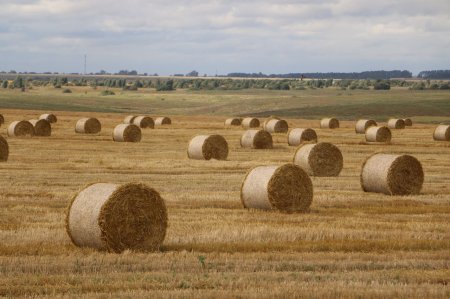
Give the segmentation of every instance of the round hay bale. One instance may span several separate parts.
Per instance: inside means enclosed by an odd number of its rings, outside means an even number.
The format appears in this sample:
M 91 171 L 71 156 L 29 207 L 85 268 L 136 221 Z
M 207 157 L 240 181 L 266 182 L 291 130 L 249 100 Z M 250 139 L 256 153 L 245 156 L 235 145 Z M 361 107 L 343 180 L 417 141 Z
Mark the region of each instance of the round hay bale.
M 409 118 L 405 118 L 407 119 L 403 119 L 405 124 L 405 126 L 412 126 L 413 124 L 411 119 Z
M 34 128 L 34 132 L 35 136 L 51 136 L 51 130 L 52 130 L 50 122 L 45 119 L 33 119 L 29 121 L 33 126 Z
M 240 140 L 241 147 L 247 148 L 260 149 L 270 149 L 274 146 L 273 145 L 272 135 L 268 132 L 264 130 L 250 129 L 252 130 L 247 130 L 242 136 Z
M 315 131 L 315 130 L 308 128 L 295 128 L 290 131 L 288 135 L 288 144 L 291 146 L 297 146 L 303 143 L 316 143 L 318 139 L 317 135 Z
M 191 159 L 208 160 L 212 159 L 221 160 L 226 160 L 228 156 L 228 144 L 224 137 L 220 135 L 198 135 L 193 138 L 190 142 L 188 146 L 188 157 Z
M 418 194 L 422 187 L 424 179 L 424 173 L 420 162 L 415 157 L 408 155 L 389 154 L 379 153 L 368 157 L 363 165 L 360 177 L 362 189 L 366 192 L 376 192 L 391 195 L 403 195 Z
M 113 140 L 117 142 L 140 142 L 141 140 L 141 130 L 137 125 L 131 124 L 119 124 L 114 128 L 113 135 Z
M 43 119 L 48 121 L 51 125 L 51 123 L 55 123 L 57 122 L 57 118 L 55 114 L 47 113 L 48 114 L 44 114 L 40 115 L 39 119 Z
M 355 126 L 355 132 L 358 134 L 365 134 L 366 130 L 370 127 L 373 126 L 377 126 L 377 124 L 375 120 L 371 120 L 361 119 L 359 120 L 358 120 Z
M 9 126 L 7 130 L 7 135 L 11 137 L 26 137 L 26 136 L 30 137 L 34 136 L 34 128 L 32 124 L 28 121 L 13 121 Z
M 75 127 L 75 131 L 76 133 L 89 134 L 95 134 L 100 132 L 101 130 L 101 124 L 98 119 L 94 118 L 83 118 L 79 120 L 78 120 Z
M 5 120 L 4 121 L 4 117 L 1 113 L 0 116 L 0 126 L 4 124 Z
M 156 118 L 155 122 L 155 126 L 168 125 L 172 124 L 171 123 L 171 119 L 167 117 L 159 117 L 157 118 Z
M 0 136 L 0 162 L 4 162 L 8 160 L 9 154 L 9 147 L 8 143 L 4 137 Z
M 330 143 L 322 142 L 323 143 L 311 144 L 305 144 L 298 148 L 294 156 L 294 164 L 298 165 L 310 175 L 319 177 L 334 176 L 338 176 L 343 167 L 343 157 L 341 152 L 338 147 Z
M 228 126 L 240 126 L 242 122 L 242 119 L 238 118 L 230 118 L 226 120 L 225 121 L 225 125 Z
M 270 133 L 286 133 L 288 130 L 288 123 L 284 120 L 273 118 L 264 122 L 263 128 Z
M 133 119 L 132 124 L 133 124 L 141 128 L 149 128 L 153 129 L 155 125 L 153 118 L 152 118 L 148 116 L 138 116 Z
M 388 122 L 388 127 L 391 129 L 404 129 L 405 127 L 405 123 L 403 119 L 389 119 Z
M 245 208 L 250 208 L 268 210 L 277 210 L 288 213 L 297 212 L 303 212 L 308 210 L 313 198 L 313 186 L 310 178 L 306 172 L 298 166 L 290 163 L 280 166 L 261 166 L 253 168 L 245 177 L 241 187 L 241 200 Z
M 132 121 L 137 117 L 133 115 L 129 115 L 125 117 L 123 122 L 126 124 L 130 124 L 134 122 Z
M 435 130 L 433 134 L 433 136 L 434 140 L 439 141 L 450 141 L 450 125 L 439 125 Z
M 383 142 L 387 143 L 391 141 L 391 137 L 392 137 L 391 131 L 388 127 L 384 126 L 376 127 L 372 126 L 367 129 L 365 133 L 365 138 L 367 142 Z
M 256 128 L 260 127 L 260 122 L 257 118 L 253 118 L 249 117 L 248 118 L 244 118 L 242 121 L 242 126 L 245 128 Z
M 68 208 L 66 220 L 66 230 L 72 241 L 76 246 L 87 247 L 119 253 L 125 250 L 146 251 L 158 250 L 165 238 L 167 225 L 167 213 L 165 203 L 157 191 L 143 184 L 130 183 L 123 185 L 104 183 L 98 183 L 89 186 L 77 194 L 72 200 Z
M 320 127 L 323 128 L 327 128 L 332 129 L 339 128 L 339 121 L 335 118 L 325 118 L 321 120 Z

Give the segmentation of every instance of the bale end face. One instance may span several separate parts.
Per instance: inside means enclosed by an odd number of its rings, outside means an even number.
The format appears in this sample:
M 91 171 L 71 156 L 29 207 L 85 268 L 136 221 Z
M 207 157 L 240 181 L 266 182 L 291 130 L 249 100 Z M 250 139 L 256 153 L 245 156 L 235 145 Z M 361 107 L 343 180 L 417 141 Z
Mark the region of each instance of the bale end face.
M 190 159 L 207 160 L 213 159 L 220 160 L 226 160 L 228 156 L 228 144 L 224 137 L 220 135 L 198 135 L 193 138 L 190 142 L 188 146 L 188 156 Z
M 294 164 L 298 165 L 310 175 L 319 177 L 338 176 L 342 170 L 343 166 L 343 157 L 341 152 L 338 147 L 330 143 L 322 142 L 323 143 L 311 144 L 305 144 L 298 148 L 294 156 Z
M 242 122 L 243 121 L 239 118 L 230 118 L 226 120 L 225 121 L 225 125 L 228 126 L 240 126 Z
M 252 169 L 245 177 L 241 187 L 241 200 L 245 208 L 253 208 L 269 210 L 273 209 L 288 213 L 308 211 L 313 199 L 313 186 L 311 180 L 304 170 L 298 166 L 293 164 L 286 164 L 280 167 L 274 166 L 262 166 Z
M 73 243 L 78 246 L 87 247 L 119 253 L 125 250 L 150 251 L 159 249 L 165 237 L 167 225 L 167 213 L 165 203 L 157 191 L 143 184 L 137 184 L 133 183 L 122 185 L 100 183 L 88 186 L 74 197 L 68 209 L 66 220 L 66 229 Z
M 373 192 L 382 193 L 390 195 L 406 195 L 419 194 L 424 181 L 424 173 L 420 162 L 415 157 L 408 155 L 385 154 L 379 153 L 371 156 L 363 163 L 360 178 L 362 189 L 366 192 Z
M 51 130 L 52 130 L 50 122 L 46 119 L 41 119 L 35 120 L 37 119 L 33 119 L 29 121 L 32 125 L 33 125 L 35 133 L 35 136 L 44 136 L 46 137 L 51 136 Z
M 412 120 L 409 118 L 405 118 L 407 119 L 402 119 L 404 120 L 405 126 L 412 126 L 413 124 Z

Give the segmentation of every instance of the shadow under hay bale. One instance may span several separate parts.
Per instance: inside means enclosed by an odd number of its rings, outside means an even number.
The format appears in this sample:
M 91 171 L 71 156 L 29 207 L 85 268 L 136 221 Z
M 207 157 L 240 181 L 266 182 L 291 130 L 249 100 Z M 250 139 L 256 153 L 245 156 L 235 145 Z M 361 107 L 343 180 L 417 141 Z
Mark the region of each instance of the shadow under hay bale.
M 334 129 L 339 128 L 339 121 L 335 118 L 325 118 L 321 120 L 320 125 L 321 128 L 325 128 Z
M 132 183 L 121 185 L 101 183 L 88 186 L 73 198 L 67 210 L 66 225 L 66 230 L 72 241 L 76 246 L 87 247 L 119 253 L 125 250 L 146 251 L 153 251 L 159 249 L 166 235 L 167 223 L 167 213 L 165 203 L 157 191 L 143 184 Z
M 358 120 L 355 126 L 355 132 L 358 134 L 365 134 L 366 130 L 370 127 L 373 126 L 377 126 L 377 124 L 375 120 L 371 120 L 361 119 L 359 120 Z
M 133 115 L 129 115 L 125 117 L 123 122 L 126 124 L 130 124 L 134 122 L 132 121 L 137 117 Z
M 33 119 L 28 121 L 33 125 L 34 129 L 34 134 L 35 136 L 39 136 L 46 137 L 51 136 L 51 132 L 52 130 L 50 122 L 45 119 Z
M 79 120 L 78 120 L 75 127 L 75 131 L 76 133 L 87 134 L 96 134 L 100 132 L 101 130 L 101 124 L 99 120 L 95 118 L 83 118 Z
M 230 119 L 226 119 L 224 124 L 226 125 L 224 126 L 240 126 L 242 122 L 242 119 L 238 118 L 228 118 Z
M 389 143 L 391 140 L 392 136 L 391 131 L 388 127 L 384 126 L 376 127 L 372 126 L 367 129 L 365 133 L 365 138 L 367 142 L 380 142 Z
M 288 144 L 291 146 L 297 146 L 303 143 L 316 143 L 318 139 L 317 135 L 315 131 L 315 130 L 308 128 L 295 128 L 290 131 L 288 135 Z
M 268 132 L 271 133 L 286 133 L 288 130 L 288 123 L 284 120 L 276 118 L 272 118 L 267 120 L 263 123 L 263 129 Z
M 341 152 L 338 147 L 330 143 L 322 142 L 323 143 L 311 144 L 305 144 L 298 148 L 294 156 L 294 164 L 298 165 L 310 175 L 319 177 L 338 176 L 343 167 L 343 157 Z
M 405 118 L 407 119 L 403 119 L 405 124 L 405 126 L 412 126 L 413 124 L 411 119 L 409 118 Z
M 240 140 L 241 147 L 247 148 L 260 149 L 269 149 L 273 148 L 273 144 L 272 135 L 268 132 L 264 130 L 261 130 L 253 129 L 251 130 L 247 130 L 242 136 Z
M 133 124 L 119 124 L 114 128 L 113 135 L 113 140 L 117 142 L 140 142 L 141 140 L 141 129 L 137 126 Z
M 154 119 L 148 116 L 138 116 L 133 119 L 132 124 L 133 124 L 141 128 L 148 128 L 153 129 L 155 125 Z
M 408 155 L 389 154 L 377 153 L 367 158 L 362 167 L 360 178 L 362 189 L 366 192 L 373 192 L 382 193 L 390 195 L 404 195 L 419 194 L 424 181 L 424 173 L 420 162 L 415 157 Z
M 224 137 L 220 135 L 198 135 L 193 138 L 190 142 L 188 146 L 188 156 L 190 159 L 205 160 L 215 159 L 218 160 L 226 160 L 228 156 L 228 144 Z
M 433 139 L 436 141 L 450 141 L 450 125 L 440 125 L 438 126 L 437 126 L 433 134 Z
M 313 199 L 313 186 L 310 178 L 305 171 L 298 166 L 290 163 L 280 166 L 260 166 L 252 169 L 244 178 L 241 188 L 241 200 L 245 208 L 250 208 L 268 210 L 277 210 L 288 213 L 308 211 Z
M 156 118 L 155 122 L 155 126 L 170 125 L 172 124 L 170 123 L 172 123 L 170 118 L 166 117 L 160 117 Z
M 5 162 L 8 160 L 9 154 L 9 146 L 7 140 L 2 136 L 0 136 L 0 162 Z
M 43 119 L 49 122 L 50 124 L 55 123 L 57 122 L 57 118 L 55 114 L 47 113 L 49 114 L 44 114 L 40 115 L 39 119 Z
M 7 135 L 11 137 L 31 137 L 35 134 L 33 125 L 28 121 L 13 121 L 9 126 L 7 130 Z
M 403 119 L 389 119 L 388 122 L 388 128 L 393 129 L 404 129 L 405 127 L 405 123 Z
M 260 127 L 260 123 L 259 119 L 255 118 L 247 117 L 249 118 L 244 118 L 242 121 L 242 126 L 245 128 L 256 128 Z

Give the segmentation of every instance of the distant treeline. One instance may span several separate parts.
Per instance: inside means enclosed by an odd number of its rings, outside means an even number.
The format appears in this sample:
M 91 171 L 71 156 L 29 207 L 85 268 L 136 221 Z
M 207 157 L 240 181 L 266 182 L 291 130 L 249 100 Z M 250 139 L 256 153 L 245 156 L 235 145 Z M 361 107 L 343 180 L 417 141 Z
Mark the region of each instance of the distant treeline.
M 419 79 L 420 78 L 427 79 L 450 79 L 450 70 L 433 70 L 429 71 L 423 71 L 418 74 Z
M 380 79 L 403 78 L 412 78 L 412 72 L 405 70 L 398 70 L 386 71 L 382 70 L 380 71 L 367 71 L 363 72 L 341 73 L 337 72 L 321 73 L 299 73 L 277 74 L 272 74 L 268 75 L 261 73 L 229 73 L 226 77 L 251 78 L 299 78 L 328 79 Z

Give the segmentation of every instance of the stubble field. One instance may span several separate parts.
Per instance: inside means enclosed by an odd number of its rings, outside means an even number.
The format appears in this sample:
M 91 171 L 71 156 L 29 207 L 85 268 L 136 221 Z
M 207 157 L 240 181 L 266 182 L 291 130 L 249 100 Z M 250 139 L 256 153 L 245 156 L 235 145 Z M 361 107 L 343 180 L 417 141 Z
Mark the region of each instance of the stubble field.
M 94 96 L 90 98 L 83 92 L 59 96 L 52 91 L 34 90 L 26 95 L 4 90 L 0 94 L 0 106 L 7 123 L 0 128 L 0 134 L 6 137 L 6 126 L 13 120 L 34 118 L 42 113 L 27 106 L 38 103 L 59 103 L 66 111 L 55 111 L 58 117 L 51 137 L 7 138 L 10 148 L 9 161 L 0 165 L 0 296 L 43 297 L 220 297 L 397 297 L 450 297 L 450 143 L 432 141 L 433 124 L 417 123 L 411 128 L 395 131 L 390 145 L 365 145 L 362 135 L 355 135 L 353 121 L 343 121 L 337 130 L 318 129 L 319 121 L 308 117 L 286 115 L 290 127 L 310 127 L 317 130 L 319 141 L 332 142 L 340 148 L 344 157 L 344 168 L 338 178 L 313 178 L 314 197 L 310 213 L 292 214 L 244 209 L 240 201 L 240 185 L 247 171 L 258 165 L 278 165 L 291 162 L 296 148 L 287 146 L 285 134 L 274 134 L 274 150 L 241 149 L 239 139 L 244 130 L 224 128 L 223 121 L 229 114 L 249 113 L 253 102 L 256 112 L 273 111 L 269 97 L 256 92 L 249 94 L 223 94 L 219 102 L 213 93 L 197 94 L 179 91 L 173 94 L 137 95 L 136 101 L 127 102 L 125 94 L 109 98 Z M 73 246 L 65 230 L 65 210 L 72 196 L 86 185 L 95 182 L 143 182 L 159 191 L 168 206 L 169 223 L 166 238 L 160 252 L 111 254 Z M 425 182 L 420 195 L 402 197 L 362 192 L 359 179 L 361 166 L 366 157 L 378 151 L 412 154 L 423 163 Z M 113 105 L 153 116 L 164 113 L 172 117 L 173 125 L 152 130 L 145 129 L 141 143 L 114 143 L 111 137 L 112 130 L 127 114 L 109 110 Z M 190 161 L 186 154 L 187 144 L 193 136 L 205 133 L 219 133 L 227 139 L 230 151 L 227 161 Z M 91 136 L 74 134 L 76 120 L 84 116 L 95 116 L 102 122 L 102 133 Z M 297 106 L 288 99 L 298 95 L 299 107 L 312 107 L 310 103 L 300 101 L 316 91 L 290 93 L 276 108 L 288 110 Z M 449 93 L 412 93 L 414 99 L 431 99 L 448 105 Z M 417 114 L 425 122 L 449 119 L 444 109 L 441 113 Z M 317 91 L 318 106 L 327 107 L 327 98 L 335 99 L 336 93 Z M 393 91 L 388 95 L 402 105 L 411 96 L 407 91 Z M 93 112 L 78 112 L 77 106 L 81 102 Z M 377 99 L 368 91 L 360 94 L 375 103 Z M 359 100 L 342 102 L 354 106 Z M 270 93 L 274 97 L 287 94 Z

